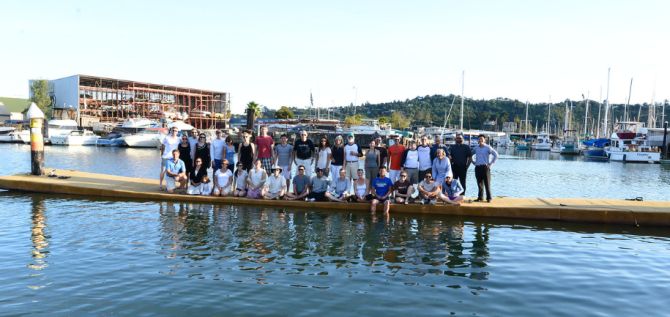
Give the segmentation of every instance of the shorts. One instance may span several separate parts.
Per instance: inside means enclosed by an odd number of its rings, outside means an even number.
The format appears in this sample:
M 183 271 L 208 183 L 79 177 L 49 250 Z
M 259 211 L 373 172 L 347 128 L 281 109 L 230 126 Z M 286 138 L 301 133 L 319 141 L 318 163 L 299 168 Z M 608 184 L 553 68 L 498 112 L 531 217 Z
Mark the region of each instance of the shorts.
M 220 189 L 218 187 L 213 189 L 213 195 L 217 195 L 216 196 L 220 195 L 227 196 L 231 194 L 232 190 L 232 186 L 228 186 Z
M 319 192 L 321 193 L 315 192 L 310 192 L 308 196 L 306 196 L 310 199 L 315 199 L 315 201 L 326 201 L 325 192 Z
M 249 189 L 246 196 L 247 198 L 256 199 L 262 198 L 261 195 L 261 189 Z
M 267 195 L 270 199 L 278 198 L 282 198 L 283 196 L 284 195 L 280 196 L 280 192 L 272 193 L 273 192 L 268 192 Z
M 388 197 L 384 199 L 383 199 L 376 197 L 373 199 L 375 199 L 380 203 L 385 203 L 383 202 L 389 201 L 389 197 Z
M 290 180 L 291 178 L 291 172 L 288 168 L 288 166 L 280 166 L 282 170 L 281 176 L 282 175 L 286 180 Z
M 365 170 L 365 176 L 368 180 L 372 180 L 378 176 L 379 172 L 379 168 L 377 167 L 366 167 Z
M 400 170 L 390 170 L 389 173 L 389 178 L 395 183 L 398 179 L 400 174 Z
M 174 177 L 168 176 L 164 179 L 166 180 L 166 189 L 169 190 L 174 190 L 176 187 L 176 182 Z
M 263 169 L 269 174 L 271 173 L 272 165 L 272 159 L 271 157 L 269 158 L 259 158 L 261 161 Z
M 359 166 L 358 162 L 347 162 L 346 169 L 346 177 L 351 179 L 356 180 L 358 179 L 357 173 Z

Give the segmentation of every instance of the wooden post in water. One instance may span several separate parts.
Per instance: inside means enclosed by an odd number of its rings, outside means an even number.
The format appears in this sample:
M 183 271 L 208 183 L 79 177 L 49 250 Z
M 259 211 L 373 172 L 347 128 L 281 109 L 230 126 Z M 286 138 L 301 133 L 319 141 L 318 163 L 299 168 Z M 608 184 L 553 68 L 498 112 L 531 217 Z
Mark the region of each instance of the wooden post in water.
M 667 139 L 668 127 L 668 123 L 666 120 L 664 123 L 664 131 L 663 140 L 662 155 L 664 159 L 668 159 L 668 150 Z
M 27 117 L 30 121 L 31 156 L 31 175 L 43 175 L 44 159 L 44 142 L 42 133 L 43 123 L 45 118 L 44 114 L 35 103 L 32 102 L 27 112 Z

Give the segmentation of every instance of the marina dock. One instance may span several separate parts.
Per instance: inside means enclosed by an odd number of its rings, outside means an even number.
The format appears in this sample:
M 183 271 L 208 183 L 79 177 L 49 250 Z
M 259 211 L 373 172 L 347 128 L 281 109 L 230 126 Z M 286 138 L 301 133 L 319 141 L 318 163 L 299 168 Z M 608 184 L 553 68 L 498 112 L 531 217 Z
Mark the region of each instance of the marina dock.
M 541 220 L 635 225 L 640 226 L 670 226 L 670 201 L 634 201 L 611 199 L 541 198 L 514 198 L 502 197 L 494 199 L 491 203 L 466 203 L 460 206 L 411 204 L 407 205 L 392 205 L 391 213 L 435 214 L 446 215 Z M 91 173 L 69 170 L 56 170 L 56 174 L 62 178 L 21 174 L 0 177 L 0 189 L 41 193 L 75 195 L 102 198 L 147 200 L 154 201 L 178 201 L 198 203 L 219 204 L 251 205 L 284 208 L 298 208 L 368 212 L 370 205 L 359 203 L 314 202 L 275 200 L 263 200 L 229 197 L 195 196 L 180 194 L 171 194 L 159 191 L 157 180 Z

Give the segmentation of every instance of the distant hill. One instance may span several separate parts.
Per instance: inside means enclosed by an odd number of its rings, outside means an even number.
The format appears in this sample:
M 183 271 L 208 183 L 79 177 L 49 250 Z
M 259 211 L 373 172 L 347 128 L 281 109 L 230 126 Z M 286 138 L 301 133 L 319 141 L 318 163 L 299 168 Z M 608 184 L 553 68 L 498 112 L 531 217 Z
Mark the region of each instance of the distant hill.
M 0 103 L 4 104 L 8 112 L 22 112 L 30 105 L 30 101 L 27 99 L 18 98 L 4 97 L 0 97 Z
M 331 116 L 342 119 L 355 113 L 368 118 L 377 118 L 390 115 L 394 112 L 399 112 L 411 119 L 413 126 L 429 126 L 434 125 L 443 126 L 445 118 L 445 113 L 448 113 L 453 101 L 453 106 L 449 115 L 448 126 L 456 127 L 459 123 L 460 115 L 460 97 L 452 95 L 435 95 L 375 104 L 366 103 L 357 107 L 348 106 L 331 108 Z M 486 99 L 472 99 L 466 98 L 464 102 L 464 129 L 491 129 L 502 130 L 502 122 L 516 122 L 518 127 L 525 118 L 525 102 L 506 98 Z M 548 111 L 548 103 L 530 103 L 529 108 L 528 122 L 532 129 L 536 126 L 541 130 L 546 123 Z M 552 131 L 563 129 L 566 101 L 553 103 L 551 110 L 551 123 Z M 585 104 L 584 100 L 573 100 L 572 127 L 583 131 Z M 648 104 L 628 105 L 629 120 L 636 120 L 639 113 L 639 121 L 647 122 Z M 589 127 L 593 126 L 598 116 L 599 103 L 590 99 L 589 104 Z M 611 104 L 610 118 L 623 119 L 623 104 Z M 314 111 L 303 108 L 292 108 L 296 116 L 314 115 Z M 662 111 L 661 105 L 657 105 L 656 115 L 659 122 Z M 327 110 L 321 108 L 321 116 L 325 117 Z M 273 113 L 267 113 L 263 117 L 272 117 Z M 667 99 L 664 103 L 670 112 Z M 604 109 L 600 115 L 604 117 Z

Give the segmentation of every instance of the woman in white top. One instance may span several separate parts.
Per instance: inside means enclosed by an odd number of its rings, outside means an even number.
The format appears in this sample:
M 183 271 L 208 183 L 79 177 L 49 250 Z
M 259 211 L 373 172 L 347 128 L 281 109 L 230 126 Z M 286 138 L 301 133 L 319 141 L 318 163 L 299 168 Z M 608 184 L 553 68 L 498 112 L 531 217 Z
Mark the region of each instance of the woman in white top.
M 357 172 L 358 179 L 354 180 L 354 194 L 356 202 L 362 202 L 367 203 L 371 198 L 369 194 L 370 190 L 369 185 L 367 181 L 364 176 L 364 169 L 358 169 Z
M 285 178 L 281 175 L 282 171 L 282 168 L 278 166 L 274 166 L 272 170 L 272 174 L 267 178 L 266 185 L 263 191 L 263 198 L 271 200 L 282 199 L 286 192 L 286 185 Z
M 262 161 L 258 158 L 254 163 L 254 167 L 249 172 L 247 180 L 247 198 L 256 199 L 262 198 L 262 191 L 265 185 L 267 179 L 267 175 L 266 171 L 262 167 Z
M 332 158 L 332 153 L 329 141 L 324 136 L 320 140 L 317 151 L 318 151 L 317 156 L 316 167 L 324 170 L 324 174 L 327 178 L 330 170 L 330 166 Z M 337 177 L 337 175 L 333 175 L 333 177 Z
M 222 164 L 222 168 L 216 171 L 214 177 L 214 189 L 212 193 L 213 196 L 230 196 L 233 191 L 233 176 L 232 172 L 228 168 L 229 162 L 227 159 L 223 159 Z
M 232 196 L 239 197 L 246 197 L 247 183 L 248 174 L 244 168 L 243 162 L 237 162 L 237 169 L 235 175 L 235 189 Z

